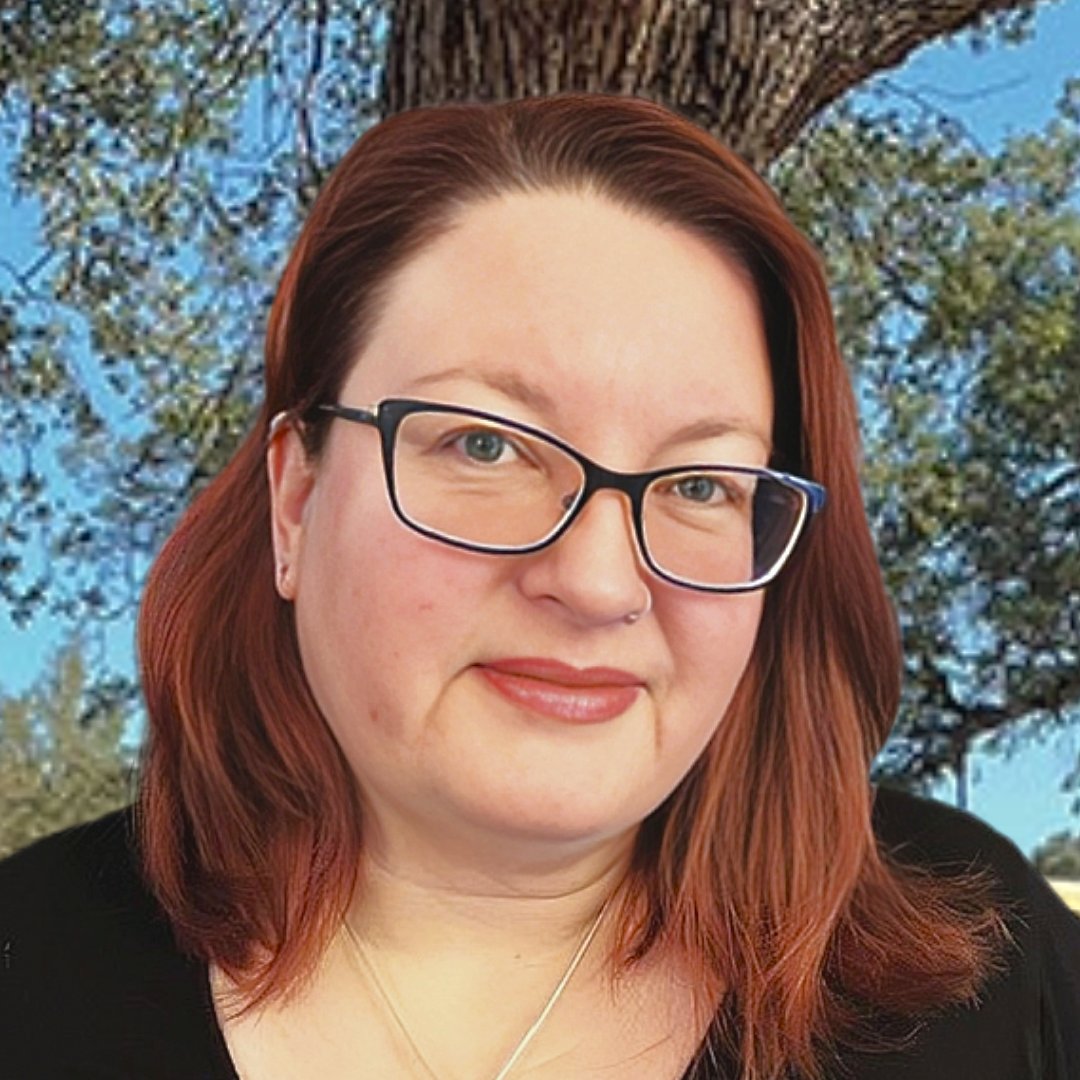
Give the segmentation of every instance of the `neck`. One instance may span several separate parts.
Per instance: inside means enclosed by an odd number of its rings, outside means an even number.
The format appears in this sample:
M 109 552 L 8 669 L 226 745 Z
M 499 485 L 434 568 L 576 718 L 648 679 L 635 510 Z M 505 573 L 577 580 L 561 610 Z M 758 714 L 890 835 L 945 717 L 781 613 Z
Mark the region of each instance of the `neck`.
M 601 1070 L 636 1077 L 682 1074 L 708 1022 L 679 964 L 656 954 L 629 973 L 615 972 L 610 963 L 615 938 L 617 906 L 608 904 L 624 881 L 636 835 L 631 831 L 609 841 L 548 858 L 526 857 L 518 844 L 514 859 L 462 859 L 461 849 L 437 845 L 368 843 L 363 874 L 342 937 L 349 965 L 348 986 L 362 986 L 385 1038 L 413 1062 L 415 1074 L 435 1078 L 469 1076 L 506 1080 L 526 1057 L 536 1076 L 598 1075 Z M 483 1017 L 480 1025 L 462 1019 Z
M 577 942 L 622 881 L 630 862 L 634 836 L 632 832 L 586 847 L 532 849 L 526 857 L 519 846 L 501 857 L 497 845 L 488 845 L 478 857 L 467 857 L 467 849 L 446 844 L 427 845 L 398 834 L 392 841 L 383 832 L 370 847 L 358 891 L 349 913 L 350 924 L 370 943 L 381 950 L 429 957 L 452 946 L 494 959 L 498 955 L 562 956 Z M 604 955 L 603 934 L 594 947 L 595 954 Z

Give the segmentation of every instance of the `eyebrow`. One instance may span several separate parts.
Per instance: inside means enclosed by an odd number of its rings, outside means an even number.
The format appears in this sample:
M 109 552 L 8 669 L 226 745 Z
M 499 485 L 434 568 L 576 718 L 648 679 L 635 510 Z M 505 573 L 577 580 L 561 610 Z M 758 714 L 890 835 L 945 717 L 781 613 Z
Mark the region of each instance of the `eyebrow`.
M 507 371 L 475 371 L 463 366 L 455 366 L 410 380 L 409 388 L 417 388 L 456 379 L 463 379 L 484 385 L 525 406 L 550 418 L 554 418 L 557 408 L 553 399 L 543 390 L 516 373 Z
M 762 431 L 748 419 L 734 417 L 727 419 L 703 419 L 678 430 L 661 442 L 660 449 L 666 449 L 685 444 L 733 434 L 749 436 L 763 445 L 771 456 L 773 449 L 772 439 L 768 433 Z
M 410 390 L 453 380 L 462 379 L 483 385 L 553 421 L 557 414 L 557 406 L 551 396 L 545 391 L 515 372 L 495 370 L 476 371 L 464 366 L 455 366 L 418 377 L 407 384 Z M 773 446 L 769 433 L 763 432 L 748 419 L 737 416 L 723 418 L 705 418 L 691 423 L 663 439 L 657 450 L 665 450 L 685 444 L 733 434 L 747 435 L 759 441 L 771 455 Z

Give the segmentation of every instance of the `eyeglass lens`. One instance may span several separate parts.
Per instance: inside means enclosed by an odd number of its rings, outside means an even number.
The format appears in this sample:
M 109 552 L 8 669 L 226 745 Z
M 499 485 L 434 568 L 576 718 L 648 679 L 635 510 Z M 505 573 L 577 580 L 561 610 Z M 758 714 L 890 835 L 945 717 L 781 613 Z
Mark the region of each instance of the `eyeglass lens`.
M 395 443 L 394 466 L 396 496 L 402 514 L 416 525 L 450 539 L 485 548 L 508 549 L 532 547 L 553 534 L 575 508 L 586 479 L 581 464 L 561 448 L 541 438 L 469 415 L 449 412 L 413 412 L 402 418 Z M 653 564 L 681 581 L 706 586 L 739 586 L 767 577 L 786 553 L 807 509 L 802 493 L 766 476 L 726 469 L 693 469 L 655 479 L 646 490 L 642 506 L 644 541 Z

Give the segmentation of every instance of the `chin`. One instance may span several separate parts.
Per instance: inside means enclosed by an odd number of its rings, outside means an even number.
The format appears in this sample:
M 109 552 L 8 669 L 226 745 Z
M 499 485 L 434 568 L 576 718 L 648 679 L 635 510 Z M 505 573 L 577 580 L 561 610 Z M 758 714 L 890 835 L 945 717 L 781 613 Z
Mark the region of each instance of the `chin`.
M 490 835 L 504 837 L 508 844 L 526 848 L 533 845 L 549 848 L 561 848 L 572 851 L 609 843 L 617 837 L 627 837 L 634 832 L 651 810 L 646 807 L 628 807 L 624 805 L 598 805 L 592 800 L 580 803 L 538 795 L 528 800 L 521 798 L 519 792 L 518 797 L 502 805 L 498 815 L 492 815 L 489 809 L 474 808 L 469 816 L 477 828 Z

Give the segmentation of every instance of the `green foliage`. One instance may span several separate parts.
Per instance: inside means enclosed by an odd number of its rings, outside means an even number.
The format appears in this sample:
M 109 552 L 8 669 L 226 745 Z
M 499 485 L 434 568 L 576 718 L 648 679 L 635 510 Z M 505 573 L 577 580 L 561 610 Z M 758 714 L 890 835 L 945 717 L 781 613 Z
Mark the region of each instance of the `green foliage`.
M 116 0 L 90 5 L 25 0 L 0 10 L 0 134 L 15 151 L 10 174 L 16 193 L 40 208 L 44 258 L 31 267 L 7 267 L 10 283 L 0 294 L 0 451 L 0 593 L 17 621 L 27 621 L 47 603 L 61 616 L 129 613 L 147 562 L 192 496 L 226 461 L 251 422 L 258 394 L 263 323 L 276 277 L 304 211 L 332 164 L 376 114 L 372 82 L 380 4 L 339 5 L 305 2 L 213 3 L 195 0 L 142 4 Z M 41 478 L 50 465 L 40 448 L 47 435 L 58 439 L 64 468 L 78 485 L 80 498 L 62 504 L 47 494 Z M 38 546 L 49 553 L 40 567 L 27 554 Z
M 25 695 L 0 700 L 0 859 L 37 839 L 64 828 L 94 818 L 131 802 L 135 794 L 134 757 L 122 744 L 125 710 L 113 704 L 97 710 L 87 682 L 86 662 L 80 645 L 76 640 L 54 658 L 53 668 Z
M 1077 199 L 1080 170 L 1080 83 L 1067 88 L 1054 121 L 1040 134 L 1011 139 L 996 153 L 984 152 L 948 119 L 840 107 L 778 164 L 775 177 L 795 218 L 817 240 L 829 264 L 841 341 L 860 392 L 865 432 L 864 489 L 884 571 L 899 608 L 907 663 L 906 693 L 894 740 L 880 764 L 880 773 L 924 780 L 956 767 L 976 738 L 1007 751 L 1036 726 L 1076 719 L 1080 696 L 1080 356 L 1080 214 Z
M 1051 835 L 1033 854 L 1033 862 L 1045 877 L 1062 880 L 1080 881 L 1080 835 L 1063 831 Z

